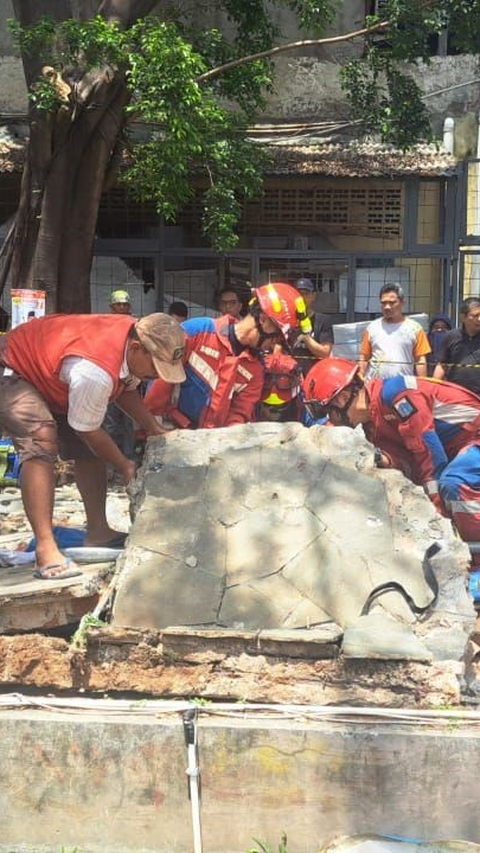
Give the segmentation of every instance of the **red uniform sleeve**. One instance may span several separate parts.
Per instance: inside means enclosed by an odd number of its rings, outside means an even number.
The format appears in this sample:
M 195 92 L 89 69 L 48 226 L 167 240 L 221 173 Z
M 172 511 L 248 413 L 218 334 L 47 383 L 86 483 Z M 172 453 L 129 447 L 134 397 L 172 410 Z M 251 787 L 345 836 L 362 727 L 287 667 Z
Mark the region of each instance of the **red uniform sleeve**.
M 146 406 L 151 413 L 157 416 L 164 416 L 170 403 L 171 393 L 174 386 L 170 383 L 168 383 L 161 379 L 154 379 L 146 393 L 144 400 Z
M 436 432 L 431 404 L 419 390 L 408 390 L 397 394 L 392 404 L 392 410 L 398 417 L 396 428 L 401 441 L 412 457 L 414 481 L 424 486 L 427 493 L 437 508 L 442 511 L 441 501 L 438 492 L 437 480 L 441 472 L 448 463 L 448 458 L 444 448 Z
M 264 370 L 262 365 L 258 362 L 249 362 L 247 366 L 248 371 L 252 373 L 252 378 L 244 388 L 237 393 L 234 393 L 226 423 L 227 426 L 254 421 L 255 406 L 260 402 L 264 379 Z

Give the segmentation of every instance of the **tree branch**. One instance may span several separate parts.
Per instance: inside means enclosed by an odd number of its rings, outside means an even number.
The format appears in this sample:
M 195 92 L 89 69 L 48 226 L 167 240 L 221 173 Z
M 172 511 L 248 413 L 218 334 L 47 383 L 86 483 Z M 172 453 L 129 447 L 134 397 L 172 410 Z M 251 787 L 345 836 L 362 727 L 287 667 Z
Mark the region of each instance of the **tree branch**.
M 373 26 L 338 36 L 322 39 L 314 39 L 295 42 L 282 45 L 254 54 L 231 61 L 212 69 L 196 78 L 196 83 L 204 83 L 228 71 L 257 60 L 274 56 L 278 54 L 300 48 L 335 44 L 351 40 L 355 38 L 366 36 L 386 29 L 391 25 L 389 21 L 384 21 Z

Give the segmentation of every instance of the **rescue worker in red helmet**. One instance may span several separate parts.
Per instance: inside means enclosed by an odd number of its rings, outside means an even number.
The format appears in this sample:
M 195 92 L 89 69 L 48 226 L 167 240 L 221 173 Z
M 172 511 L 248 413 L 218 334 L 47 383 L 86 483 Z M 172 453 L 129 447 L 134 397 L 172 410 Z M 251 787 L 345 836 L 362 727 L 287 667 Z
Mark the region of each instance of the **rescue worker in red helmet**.
M 227 315 L 216 319 L 208 317 L 193 318 L 181 324 L 187 336 L 185 364 L 186 380 L 174 389 L 162 380 L 155 380 L 147 391 L 145 402 L 150 411 L 181 428 L 207 428 L 228 426 L 253 420 L 256 406 L 261 397 L 264 375 L 262 353 L 273 350 L 276 344 L 289 349 L 307 316 L 304 300 L 293 287 L 282 283 L 272 283 L 253 289 L 248 315 L 237 321 Z
M 367 438 L 377 448 L 376 459 L 378 467 L 399 469 L 414 482 L 421 485 L 442 514 L 451 516 L 464 541 L 480 541 L 480 398 L 468 390 L 452 383 L 404 375 L 364 382 L 360 377 L 358 364 L 341 359 L 331 358 L 320 362 L 311 368 L 303 383 L 304 405 L 312 417 L 318 418 L 327 414 L 332 425 L 355 427 L 362 423 Z
M 257 420 L 282 422 L 289 421 L 299 421 L 301 417 L 301 393 L 302 381 L 301 372 L 297 362 L 292 356 L 282 352 L 269 353 L 264 357 L 265 375 L 261 399 L 257 409 Z

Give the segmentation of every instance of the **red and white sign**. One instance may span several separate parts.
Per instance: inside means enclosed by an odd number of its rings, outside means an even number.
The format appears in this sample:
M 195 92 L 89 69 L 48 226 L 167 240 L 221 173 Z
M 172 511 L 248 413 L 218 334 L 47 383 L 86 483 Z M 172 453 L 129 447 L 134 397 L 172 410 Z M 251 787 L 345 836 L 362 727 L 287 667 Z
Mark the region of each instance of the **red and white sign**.
M 14 328 L 20 324 L 45 315 L 45 291 L 25 289 L 12 289 L 11 294 L 12 302 L 11 323 L 11 327 Z

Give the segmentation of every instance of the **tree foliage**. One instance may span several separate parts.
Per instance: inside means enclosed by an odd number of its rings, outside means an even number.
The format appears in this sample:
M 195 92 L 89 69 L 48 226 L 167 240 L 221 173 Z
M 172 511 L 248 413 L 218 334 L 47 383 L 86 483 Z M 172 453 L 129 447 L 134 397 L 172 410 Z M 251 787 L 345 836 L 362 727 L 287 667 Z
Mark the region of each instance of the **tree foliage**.
M 31 139 L 16 225 L 8 252 L 15 286 L 44 287 L 51 296 L 50 302 L 63 310 L 88 310 L 89 274 L 100 194 L 115 181 L 123 151 L 128 150 L 127 167 L 121 170 L 121 178 L 139 200 L 154 200 L 158 210 L 170 222 L 191 197 L 193 184 L 205 186 L 203 228 L 213 246 L 222 251 L 232 248 L 237 240 L 236 227 L 245 199 L 259 192 L 266 162 L 260 146 L 249 140 L 245 132 L 263 106 L 265 93 L 274 86 L 273 57 L 282 51 L 319 43 L 342 5 L 333 0 L 211 0 L 189 10 L 172 2 L 163 4 L 148 0 L 12 0 L 17 18 L 11 25 L 22 54 L 30 96 Z M 430 39 L 446 30 L 457 50 L 478 54 L 480 43 L 480 0 L 384 0 L 380 16 L 366 19 L 365 57 L 346 64 L 340 73 L 353 118 L 365 131 L 404 148 L 432 137 L 428 111 L 411 71 L 412 65 L 430 61 Z M 316 37 L 292 45 L 280 44 L 282 35 L 274 24 L 274 8 L 282 4 L 294 10 L 306 35 Z M 70 286 L 72 266 L 80 285 L 75 293 Z M 334 37 L 336 41 L 353 38 L 352 33 Z M 149 133 L 139 136 L 139 127 L 147 128 Z
M 231 248 L 237 240 L 235 229 L 242 207 L 242 200 L 259 192 L 266 160 L 258 145 L 245 139 L 245 129 L 264 104 L 264 92 L 273 86 L 273 68 L 268 58 L 241 64 L 207 82 L 198 82 L 198 78 L 210 69 L 272 47 L 278 34 L 264 0 L 223 0 L 222 4 L 213 2 L 210 9 L 222 9 L 231 25 L 229 36 L 214 27 L 193 26 L 170 9 L 163 18 L 150 15 L 124 28 L 100 15 L 86 20 L 69 19 L 58 22 L 44 15 L 34 26 L 23 27 L 17 22 L 11 22 L 11 27 L 23 55 L 34 55 L 57 75 L 45 76 L 45 72 L 31 85 L 30 98 L 36 109 L 54 115 L 63 104 L 59 81 L 67 82 L 72 91 L 70 101 L 80 109 L 84 106 L 76 82 L 97 69 L 109 69 L 111 74 L 123 77 L 131 99 L 124 112 L 131 118 L 123 139 L 129 154 L 129 165 L 122 172 L 122 179 L 137 199 L 154 201 L 159 212 L 171 221 L 192 195 L 192 175 L 206 182 L 203 227 L 212 244 L 219 250 Z M 333 17 L 333 3 L 328 0 L 289 0 L 288 5 L 296 11 L 302 23 L 319 34 Z M 130 129 L 142 121 L 151 129 L 148 141 L 138 142 Z
M 389 23 L 380 43 L 376 36 L 366 38 L 365 58 L 347 63 L 341 70 L 341 81 L 352 111 L 352 117 L 360 121 L 366 132 L 379 134 L 383 140 L 406 149 L 419 141 L 432 141 L 432 134 L 428 110 L 422 98 L 423 93 L 409 72 L 408 64 L 415 66 L 420 62 L 431 63 L 431 40 L 448 31 L 450 42 L 458 52 L 478 54 L 480 50 L 480 0 L 385 0 L 381 7 L 381 19 Z M 380 16 L 369 16 L 366 24 L 373 26 L 380 21 Z

